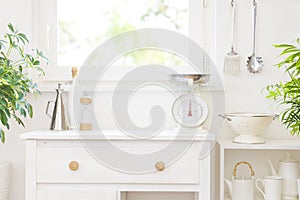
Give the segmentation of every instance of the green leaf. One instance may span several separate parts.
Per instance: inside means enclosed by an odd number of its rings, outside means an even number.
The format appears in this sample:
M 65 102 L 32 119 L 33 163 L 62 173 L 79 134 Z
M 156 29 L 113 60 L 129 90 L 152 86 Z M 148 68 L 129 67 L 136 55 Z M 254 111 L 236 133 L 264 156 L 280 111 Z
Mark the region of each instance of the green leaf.
M 27 103 L 26 102 L 25 106 L 27 110 L 30 117 L 31 119 L 33 116 L 33 109 L 31 104 Z
M 20 109 L 20 115 L 24 117 L 26 117 L 26 113 L 25 109 L 21 108 Z
M 0 130 L 0 134 L 1 142 L 4 143 L 5 143 L 5 133 L 1 128 Z
M 296 52 L 300 52 L 300 50 L 299 49 L 291 48 L 287 48 L 289 49 L 285 49 L 285 50 L 281 52 L 280 56 L 287 54 Z
M 280 120 L 286 127 L 286 128 L 290 130 L 290 134 L 299 136 L 300 132 L 300 71 L 300 50 L 297 46 L 290 44 L 278 44 L 273 46 L 277 48 L 281 48 L 283 49 L 280 55 L 284 57 L 280 62 L 275 65 L 279 68 L 286 67 L 286 71 L 290 78 L 290 80 L 284 83 L 280 82 L 273 85 L 269 85 L 265 87 L 267 94 L 265 98 L 272 100 L 277 103 L 284 106 L 284 110 L 280 113 Z M 296 38 L 296 43 L 300 44 L 300 38 Z
M 40 66 L 42 59 L 48 62 L 42 51 L 37 50 L 33 51 L 27 51 L 28 47 L 25 46 L 30 42 L 24 33 L 18 31 L 16 27 L 9 23 L 8 25 L 8 32 L 4 34 L 4 39 L 0 39 L 0 123 L 8 129 L 10 128 L 10 119 L 12 118 L 21 126 L 25 127 L 21 117 L 33 117 L 33 108 L 26 98 L 28 93 L 35 95 L 40 94 L 36 86 L 28 75 L 27 70 L 32 70 L 42 74 L 44 74 L 43 70 Z M 0 138 L 4 143 L 5 137 L 4 130 L 0 129 Z
M 9 109 L 7 107 L 3 109 L 3 110 L 9 119 L 11 116 Z
M 0 66 L 0 75 L 1 75 L 5 72 L 4 68 Z
M 19 38 L 20 38 L 25 45 L 26 42 L 29 43 L 29 41 L 27 37 L 24 33 L 18 33 Z
M 15 118 L 18 123 L 19 124 L 23 126 L 24 128 L 25 126 L 22 120 L 18 117 Z
M 274 44 L 273 46 L 276 48 L 295 48 L 295 46 L 290 44 Z
M 35 60 L 33 63 L 33 65 L 40 65 L 40 61 L 39 60 Z
M 3 50 L 5 46 L 4 45 L 3 41 L 0 40 L 0 51 L 2 48 Z
M 10 23 L 7 25 L 9 29 L 11 32 L 15 32 L 13 25 Z
M 5 127 L 8 122 L 8 119 L 6 113 L 2 110 L 0 110 L 0 116 L 1 114 L 0 118 L 1 122 Z
M 6 34 L 5 37 L 7 37 L 9 41 L 9 44 L 12 45 L 13 43 L 12 36 L 10 34 Z

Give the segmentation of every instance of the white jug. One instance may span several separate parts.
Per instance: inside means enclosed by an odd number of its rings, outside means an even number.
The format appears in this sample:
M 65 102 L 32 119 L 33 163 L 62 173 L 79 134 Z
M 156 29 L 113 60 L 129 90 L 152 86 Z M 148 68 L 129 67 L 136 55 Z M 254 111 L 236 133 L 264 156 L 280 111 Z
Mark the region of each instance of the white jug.
M 249 162 L 244 161 L 240 161 L 242 162 L 238 162 L 234 167 L 234 169 L 232 179 L 231 181 L 227 179 L 225 179 L 225 181 L 228 187 L 230 195 L 232 200 L 254 200 L 254 172 L 252 167 Z M 249 178 L 244 178 L 238 179 L 236 174 L 237 170 L 237 167 L 242 164 L 244 164 L 248 165 L 249 168 L 251 173 L 251 177 Z
M 297 199 L 298 192 L 297 189 L 297 182 L 296 180 L 298 176 L 299 178 L 299 170 L 298 161 L 293 159 L 290 155 L 288 152 L 285 157 L 281 159 L 279 163 L 278 171 L 277 173 L 273 165 L 269 159 L 268 162 L 270 166 L 272 175 L 274 176 L 278 176 L 283 177 L 282 197 L 284 199 Z

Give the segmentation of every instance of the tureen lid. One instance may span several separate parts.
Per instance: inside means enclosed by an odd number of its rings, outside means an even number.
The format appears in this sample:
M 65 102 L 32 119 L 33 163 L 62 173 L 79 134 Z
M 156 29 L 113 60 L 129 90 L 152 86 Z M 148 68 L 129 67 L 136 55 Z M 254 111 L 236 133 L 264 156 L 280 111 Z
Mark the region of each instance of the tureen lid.
M 279 161 L 281 162 L 290 163 L 297 163 L 298 161 L 292 158 L 289 152 L 285 154 L 287 155 Z

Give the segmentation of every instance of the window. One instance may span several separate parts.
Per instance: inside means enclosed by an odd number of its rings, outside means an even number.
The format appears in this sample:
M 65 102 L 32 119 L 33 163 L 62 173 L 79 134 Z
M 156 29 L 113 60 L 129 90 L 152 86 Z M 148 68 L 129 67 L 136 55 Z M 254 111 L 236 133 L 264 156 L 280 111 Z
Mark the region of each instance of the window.
M 108 1 L 92 0 L 79 1 L 67 0 L 60 0 L 57 2 L 58 40 L 57 65 L 74 65 L 78 66 L 83 63 L 87 55 L 106 39 L 123 32 L 133 30 L 139 28 L 149 28 L 153 27 L 160 28 L 165 28 L 188 35 L 188 1 L 176 0 L 152 0 L 148 1 L 134 0 L 112 0 Z M 125 56 L 118 60 L 123 64 L 138 64 L 139 60 L 143 60 L 147 58 L 147 54 L 160 54 L 152 57 L 163 60 L 169 56 L 163 53 L 150 51 L 143 51 Z
M 88 54 L 93 50 L 103 41 L 122 32 L 132 30 L 139 28 L 163 28 L 178 32 L 192 38 L 203 46 L 210 46 L 205 44 L 207 33 L 207 20 L 208 12 L 201 2 L 207 0 L 112 0 L 108 1 L 100 0 L 78 0 L 74 1 L 70 0 L 35 0 L 36 20 L 37 29 L 36 33 L 37 43 L 40 49 L 44 50 L 50 61 L 50 65 L 60 67 L 81 66 Z M 184 65 L 185 61 L 173 54 L 161 51 L 151 50 L 143 50 L 125 55 L 117 60 L 115 64 L 125 66 L 139 65 L 151 62 L 152 63 L 180 66 Z M 151 57 L 152 60 L 146 60 Z M 206 35 L 203 31 L 206 30 Z

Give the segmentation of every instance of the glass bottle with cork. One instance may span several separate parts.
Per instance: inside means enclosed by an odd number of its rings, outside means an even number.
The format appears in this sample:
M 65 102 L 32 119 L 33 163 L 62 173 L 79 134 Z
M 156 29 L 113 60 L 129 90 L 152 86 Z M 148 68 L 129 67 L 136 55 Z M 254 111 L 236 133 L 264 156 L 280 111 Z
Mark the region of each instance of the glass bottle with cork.
M 92 130 L 92 115 L 91 110 L 92 98 L 89 96 L 85 95 L 80 98 L 80 102 L 82 106 L 82 113 L 80 126 L 80 130 Z

